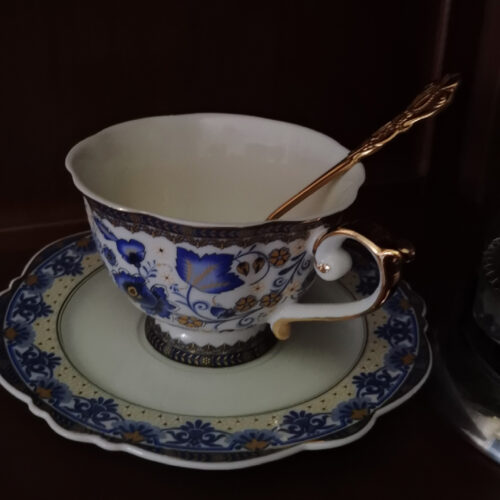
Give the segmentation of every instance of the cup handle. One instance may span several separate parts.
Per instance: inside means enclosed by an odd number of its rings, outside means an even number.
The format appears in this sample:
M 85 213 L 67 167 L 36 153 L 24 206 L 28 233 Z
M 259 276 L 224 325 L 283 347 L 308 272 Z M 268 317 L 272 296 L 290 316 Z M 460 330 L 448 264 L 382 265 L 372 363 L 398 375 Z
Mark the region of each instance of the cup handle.
M 287 303 L 273 312 L 269 319 L 272 331 L 279 340 L 286 340 L 290 335 L 290 323 L 300 321 L 334 321 L 354 318 L 365 314 L 379 307 L 388 297 L 393 286 L 399 281 L 401 264 L 412 260 L 414 253 L 413 248 L 389 249 L 379 247 L 369 239 L 355 231 L 347 229 L 339 229 L 321 236 L 315 243 L 313 249 L 315 271 L 323 279 L 330 281 L 339 279 L 350 270 L 352 263 L 350 254 L 341 247 L 346 239 L 353 239 L 366 247 L 373 257 L 378 267 L 379 273 L 379 282 L 374 292 L 367 297 L 356 301 L 332 304 L 302 304 L 293 302 Z

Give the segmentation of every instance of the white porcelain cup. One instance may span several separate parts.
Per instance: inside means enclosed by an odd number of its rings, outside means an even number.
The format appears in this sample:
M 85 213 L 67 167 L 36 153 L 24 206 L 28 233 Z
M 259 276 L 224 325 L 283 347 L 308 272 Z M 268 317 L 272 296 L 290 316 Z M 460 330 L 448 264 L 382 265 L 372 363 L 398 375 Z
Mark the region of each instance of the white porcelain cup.
M 383 249 L 360 234 L 339 226 L 340 214 L 353 202 L 364 179 L 364 168 L 359 164 L 300 204 L 278 221 L 265 221 L 267 215 L 281 203 L 346 155 L 348 151 L 334 140 L 318 132 L 296 125 L 257 117 L 223 114 L 188 114 L 139 119 L 110 127 L 80 142 L 68 154 L 66 164 L 78 189 L 83 193 L 91 228 L 102 258 L 116 284 L 147 316 L 146 335 L 156 349 L 172 359 L 193 365 L 208 366 L 229 366 L 256 358 L 269 348 L 273 337 L 264 329 L 268 323 L 277 339 L 286 339 L 290 333 L 290 324 L 297 321 L 329 321 L 359 316 L 380 306 L 398 278 L 402 254 L 397 250 Z M 324 304 L 300 304 L 298 299 L 311 283 L 315 273 L 325 280 L 337 280 L 350 269 L 352 259 L 342 246 L 346 239 L 354 239 L 366 247 L 373 256 L 378 267 L 380 279 L 375 291 L 364 299 L 348 303 Z

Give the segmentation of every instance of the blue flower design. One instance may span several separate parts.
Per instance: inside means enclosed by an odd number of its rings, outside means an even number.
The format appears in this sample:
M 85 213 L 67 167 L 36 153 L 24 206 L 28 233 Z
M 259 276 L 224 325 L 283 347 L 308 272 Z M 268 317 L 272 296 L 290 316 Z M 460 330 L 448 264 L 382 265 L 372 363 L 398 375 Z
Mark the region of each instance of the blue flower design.
M 119 239 L 115 236 L 111 230 L 107 228 L 103 222 L 96 217 L 94 217 L 94 221 L 97 227 L 106 240 L 115 242 L 119 253 L 121 254 L 125 261 L 139 268 L 141 263 L 145 257 L 145 248 L 142 243 L 134 239 L 129 240 Z
M 301 410 L 300 412 L 292 411 L 284 417 L 281 430 L 293 435 L 296 438 L 303 436 L 313 436 L 325 427 L 328 416 L 324 414 L 322 415 L 314 414 Z
M 75 276 L 83 274 L 83 268 L 81 264 L 81 255 L 77 254 L 75 256 L 71 251 L 67 251 L 54 258 L 47 266 L 47 268 L 51 268 L 54 276 L 59 276 L 66 275 Z
M 74 248 L 79 254 L 84 255 L 92 253 L 96 251 L 96 246 L 94 240 L 91 235 L 87 235 L 77 240 L 74 244 Z
M 116 236 L 107 228 L 101 220 L 94 216 L 94 221 L 97 227 L 105 238 L 110 241 L 116 242 L 117 240 Z
M 10 323 L 3 332 L 4 337 L 11 345 L 15 346 L 24 347 L 32 344 L 35 337 L 35 333 L 30 324 L 26 323 Z
M 21 365 L 26 375 L 31 378 L 34 374 L 42 376 L 45 378 L 51 378 L 53 375 L 53 371 L 61 362 L 61 358 L 52 353 L 42 351 L 35 346 L 31 345 L 28 349 L 19 355 Z
M 113 278 L 119 287 L 126 292 L 131 299 L 137 302 L 146 313 L 152 315 L 158 315 L 165 318 L 169 318 L 171 312 L 177 308 L 168 301 L 164 288 L 158 285 L 153 286 L 150 291 L 147 286 L 144 278 L 140 276 L 134 276 L 122 271 L 122 272 L 113 274 Z
M 392 345 L 400 344 L 407 341 L 411 342 L 414 335 L 412 317 L 409 316 L 403 317 L 392 316 L 387 323 L 379 327 L 375 330 L 375 334 L 379 337 L 388 341 Z
M 42 271 L 38 271 L 27 275 L 24 279 L 24 283 L 27 289 L 31 290 L 35 290 L 39 292 L 43 292 L 49 288 L 52 284 L 54 280 L 54 276 L 50 273 L 46 273 Z
M 128 240 L 120 239 L 116 241 L 117 248 L 119 252 L 125 260 L 127 262 L 139 268 L 141 263 L 144 259 L 145 255 L 145 249 L 144 245 L 140 242 L 134 239 Z
M 100 397 L 96 399 L 94 398 L 74 397 L 74 405 L 71 411 L 72 414 L 88 424 L 92 424 L 100 428 L 108 429 L 108 430 L 115 426 L 117 422 L 121 422 L 122 418 L 118 411 L 118 404 L 111 398 L 107 399 Z
M 61 403 L 68 403 L 71 399 L 71 393 L 67 385 L 52 379 L 44 379 L 37 382 L 34 388 L 34 392 L 40 399 L 48 401 L 50 404 L 57 405 Z
M 134 300 L 141 302 L 144 300 L 144 297 L 149 298 L 150 293 L 145 282 L 145 279 L 140 276 L 131 275 L 123 271 L 119 272 L 112 275 L 117 285 L 121 288 Z
M 97 232 L 93 226 L 91 226 L 91 233 L 93 237 L 96 246 L 96 250 L 100 252 L 102 249 L 103 245 L 99 239 L 97 235 Z
M 158 439 L 159 430 L 146 422 L 124 421 L 121 422 L 113 429 L 114 433 L 118 433 L 124 440 L 133 444 L 144 443 L 155 444 Z
M 403 314 L 407 315 L 408 311 L 411 307 L 410 303 L 398 290 L 390 296 L 387 300 L 383 307 L 387 311 L 393 314 Z
M 176 309 L 176 306 L 172 305 L 167 299 L 166 293 L 164 288 L 158 285 L 156 285 L 151 288 L 151 293 L 154 298 L 154 301 L 142 304 L 142 307 L 145 312 L 150 315 L 157 315 L 164 318 L 169 318 L 172 311 Z
M 104 246 L 101 251 L 104 257 L 111 266 L 114 266 L 116 263 L 116 257 L 114 253 L 109 247 L 105 246 Z
M 369 417 L 376 405 L 364 398 L 357 397 L 341 403 L 332 411 L 331 416 L 332 420 L 340 422 L 343 426 L 363 420 Z
M 257 452 L 265 449 L 270 445 L 280 444 L 281 442 L 278 436 L 273 431 L 267 430 L 250 430 L 234 433 L 231 440 L 230 447 L 236 449 L 241 449 L 243 448 L 248 451 Z
M 216 430 L 210 423 L 197 420 L 194 422 L 187 422 L 178 429 L 172 430 L 168 430 L 167 434 L 173 438 L 173 442 L 177 444 L 188 445 L 189 447 L 198 448 L 202 446 L 216 448 L 223 446 L 216 442 L 225 437 L 225 433 Z
M 357 395 L 361 394 L 364 396 L 376 396 L 377 399 L 380 399 L 390 390 L 394 383 L 398 378 L 398 376 L 391 376 L 387 370 L 379 370 L 371 373 L 361 373 L 353 378 L 353 382 L 359 391 Z
M 46 317 L 53 313 L 52 308 L 44 302 L 41 294 L 34 294 L 27 291 L 22 291 L 16 303 L 13 313 L 14 316 L 21 316 L 25 321 L 30 323 L 39 317 Z
M 227 318 L 231 318 L 234 314 L 234 309 L 230 308 L 226 308 L 218 306 L 214 306 L 210 308 L 210 313 L 215 317 L 219 319 Z
M 233 256 L 229 254 L 207 254 L 200 256 L 193 252 L 179 247 L 177 251 L 176 270 L 180 277 L 187 283 L 198 290 L 203 292 L 215 294 L 235 289 L 244 283 L 239 277 L 230 271 L 233 260 Z
M 396 370 L 400 370 L 407 371 L 413 364 L 416 358 L 415 354 L 411 349 L 403 347 L 395 347 L 388 352 L 385 356 L 385 364 L 390 368 Z

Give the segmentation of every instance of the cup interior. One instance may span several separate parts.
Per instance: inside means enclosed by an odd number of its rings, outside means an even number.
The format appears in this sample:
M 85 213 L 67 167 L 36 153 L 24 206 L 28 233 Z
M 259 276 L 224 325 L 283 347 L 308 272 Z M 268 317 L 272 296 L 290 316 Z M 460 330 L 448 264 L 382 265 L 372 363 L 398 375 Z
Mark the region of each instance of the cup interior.
M 119 209 L 144 212 L 170 219 L 220 225 L 262 223 L 270 212 L 346 155 L 348 150 L 328 136 L 298 125 L 250 116 L 204 113 L 200 114 L 162 116 L 135 120 L 107 128 L 76 145 L 67 156 L 66 163 L 78 188 L 85 194 L 96 200 Z M 284 216 L 283 220 L 302 220 L 334 213 L 344 209 L 353 202 L 364 179 L 364 169 L 360 163 L 343 176 L 323 188 Z

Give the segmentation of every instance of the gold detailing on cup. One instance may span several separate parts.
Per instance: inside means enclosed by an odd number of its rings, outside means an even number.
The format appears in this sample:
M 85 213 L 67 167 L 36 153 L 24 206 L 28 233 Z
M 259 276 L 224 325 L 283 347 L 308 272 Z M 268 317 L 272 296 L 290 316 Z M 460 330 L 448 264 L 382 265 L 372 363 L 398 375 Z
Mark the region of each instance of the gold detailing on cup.
M 328 272 L 332 268 L 327 264 L 323 263 L 316 266 L 319 272 L 324 273 L 324 274 Z
M 392 288 L 398 281 L 400 277 L 400 271 L 402 263 L 410 262 L 415 257 L 415 251 L 411 244 L 405 242 L 405 246 L 397 250 L 393 249 L 382 248 L 366 237 L 355 231 L 346 228 L 342 228 L 329 232 L 317 239 L 313 247 L 313 256 L 316 256 L 317 249 L 322 242 L 331 237 L 336 236 L 343 236 L 356 241 L 368 249 L 377 262 L 382 272 L 380 278 L 381 282 L 378 302 L 372 306 L 368 312 L 379 307 L 386 298 Z M 330 269 L 324 269 L 324 264 L 315 264 L 315 267 L 322 273 L 326 272 Z
M 313 248 L 313 254 L 316 258 L 316 252 L 321 243 L 330 237 L 337 236 L 355 240 L 369 250 L 371 254 L 376 261 L 380 272 L 380 282 L 378 286 L 378 292 L 374 300 L 367 309 L 355 313 L 337 317 L 324 317 L 280 318 L 272 324 L 272 330 L 276 338 L 280 340 L 285 340 L 289 338 L 291 331 L 291 323 L 301 321 L 336 321 L 356 318 L 371 312 L 379 307 L 386 301 L 394 287 L 400 279 L 401 264 L 412 261 L 415 255 L 415 250 L 411 244 L 407 243 L 399 249 L 389 249 L 380 247 L 364 236 L 350 229 L 339 229 L 325 234 L 316 241 Z M 322 273 L 328 272 L 331 267 L 327 264 L 319 264 L 315 262 L 315 266 L 318 271 Z

